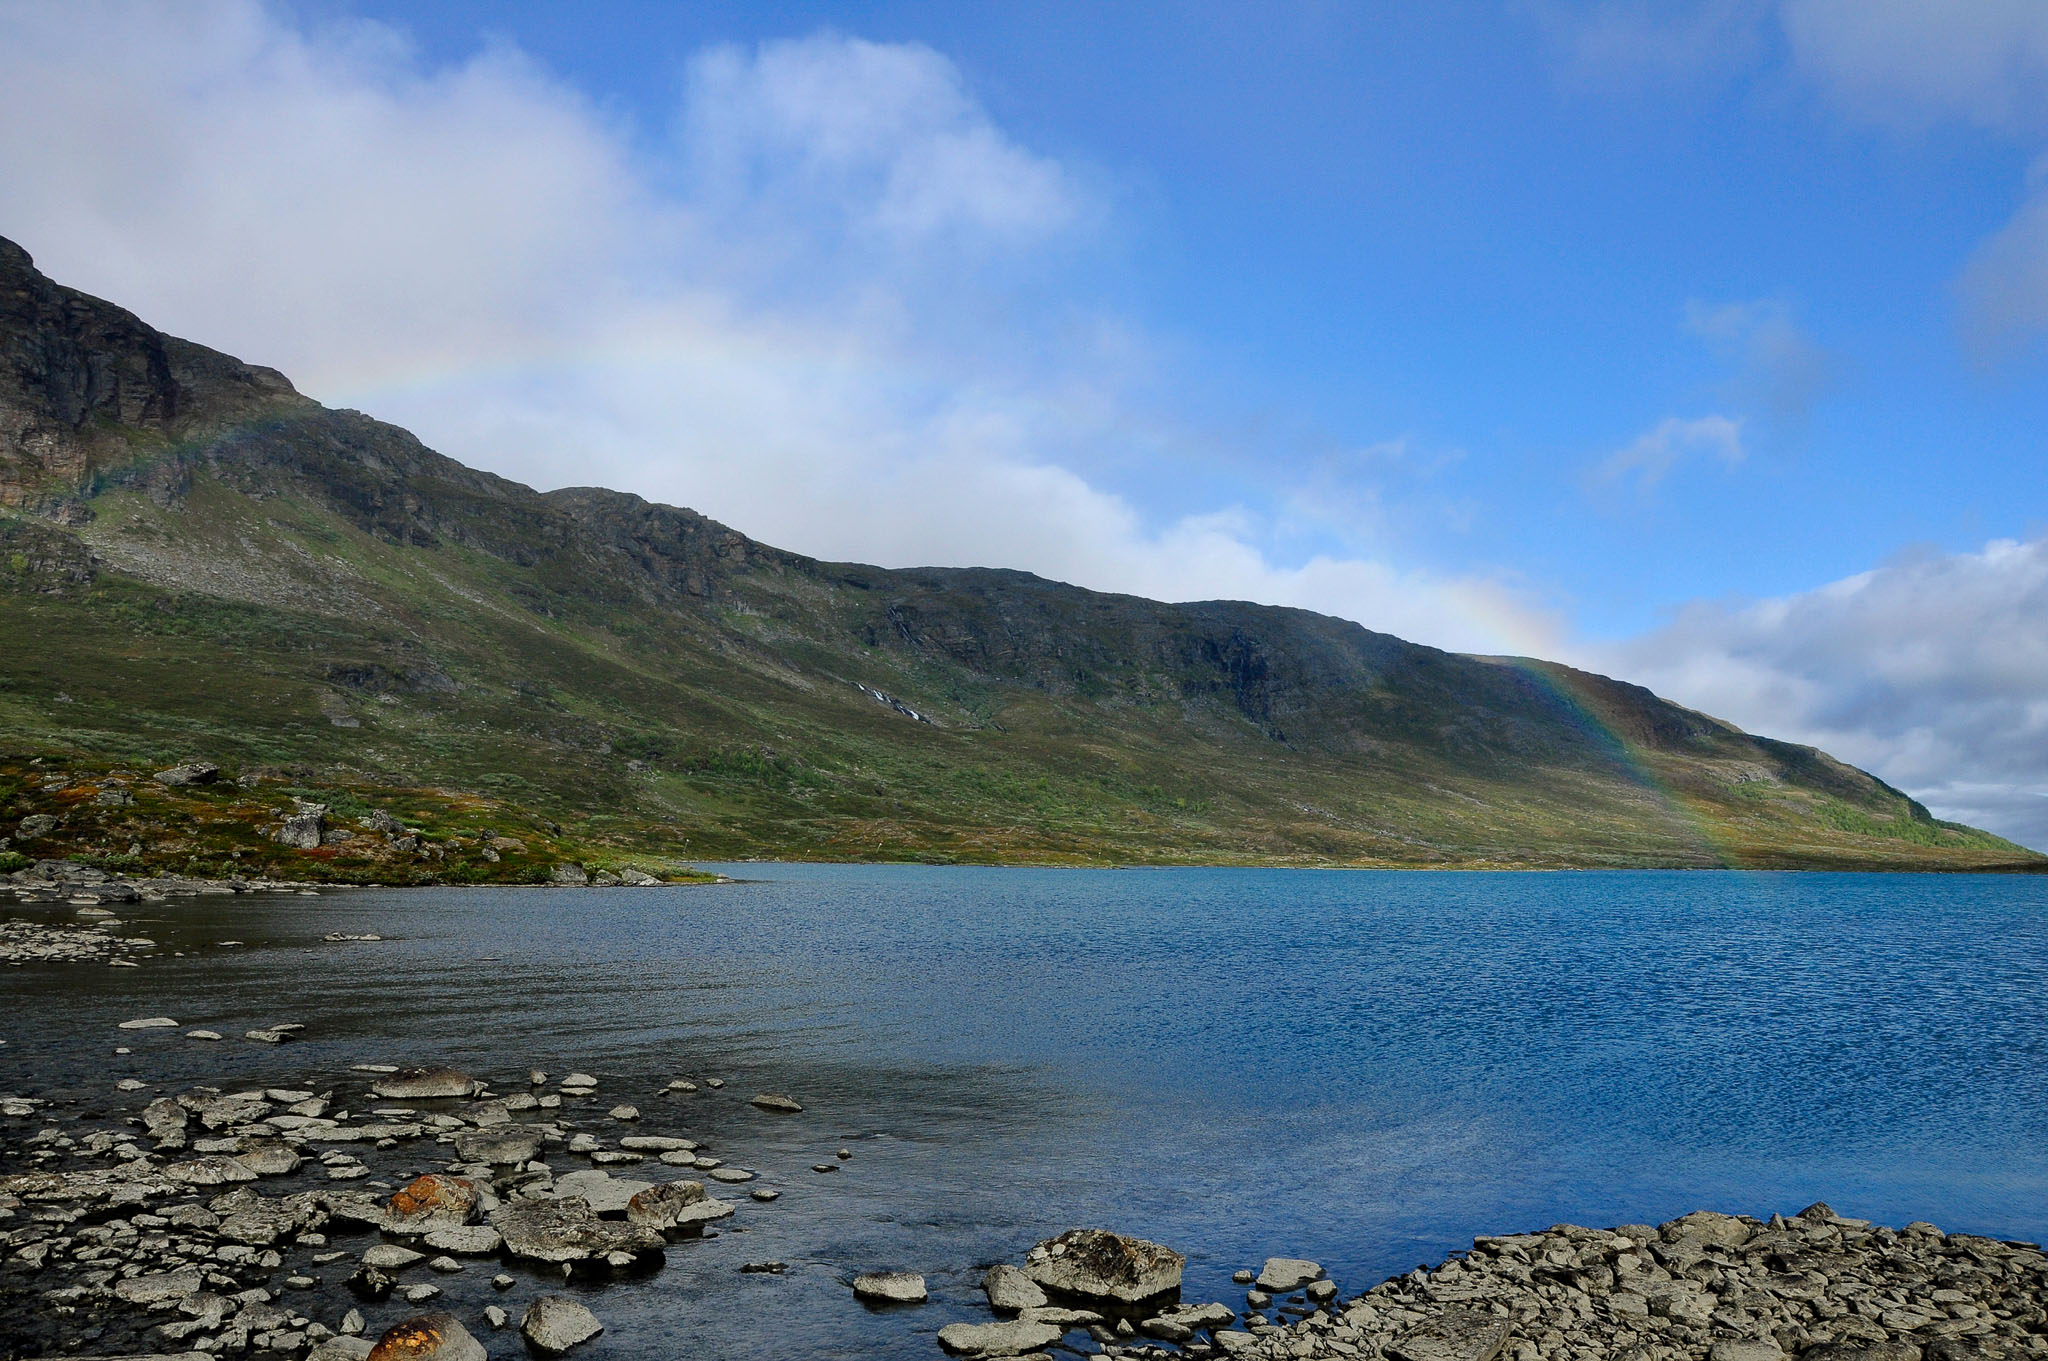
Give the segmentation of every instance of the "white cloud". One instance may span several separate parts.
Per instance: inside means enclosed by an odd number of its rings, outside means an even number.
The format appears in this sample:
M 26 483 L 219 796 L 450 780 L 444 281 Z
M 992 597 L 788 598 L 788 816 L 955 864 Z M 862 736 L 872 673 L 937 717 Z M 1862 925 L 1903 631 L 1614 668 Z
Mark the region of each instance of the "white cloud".
M 1585 662 L 1637 680 L 1668 696 L 1754 730 L 1819 746 L 1919 796 L 1938 815 L 1984 826 L 2032 846 L 2048 848 L 2048 629 L 2048 539 L 1995 541 L 1975 553 L 1923 553 L 1799 594 L 1747 604 L 1695 603 L 1654 634 L 1587 655 Z
M 1962 118 L 1982 126 L 2033 135 L 2048 130 L 2048 8 L 2034 0 L 1970 0 L 1962 5 L 1939 0 L 1783 0 L 1780 19 L 1795 58 L 1840 104 L 1873 121 L 1912 126 L 1947 118 Z
M 1649 492 L 1682 461 L 1706 457 L 1731 468 L 1745 458 L 1741 421 L 1722 414 L 1711 414 L 1693 418 L 1665 417 L 1630 444 L 1606 457 L 1595 469 L 1598 480 L 1609 483 L 1633 482 L 1639 492 Z
M 809 553 L 890 563 L 976 563 L 1019 567 L 1092 586 L 1180 599 L 1231 596 L 1310 606 L 1448 647 L 1528 651 L 1556 629 L 1511 581 L 1404 569 L 1369 552 L 1338 559 L 1262 548 L 1263 510 L 1225 505 L 1162 521 L 1096 483 L 1091 470 L 1149 457 L 1154 480 L 1170 479 L 1185 434 L 1136 395 L 1153 360 L 1141 330 L 1089 303 L 1083 280 L 1108 205 L 1089 173 L 1022 146 L 992 122 L 950 61 L 927 47 L 835 36 L 704 51 L 689 67 L 675 126 L 655 136 L 619 122 L 515 50 L 497 47 L 452 67 L 428 67 L 393 31 L 365 23 L 309 32 L 253 0 L 81 0 L 61 6 L 0 2 L 0 229 L 28 247 L 48 274 L 131 306 L 155 325 L 286 370 L 309 393 L 399 422 L 455 457 L 544 486 L 602 483 L 703 510 L 761 538 Z

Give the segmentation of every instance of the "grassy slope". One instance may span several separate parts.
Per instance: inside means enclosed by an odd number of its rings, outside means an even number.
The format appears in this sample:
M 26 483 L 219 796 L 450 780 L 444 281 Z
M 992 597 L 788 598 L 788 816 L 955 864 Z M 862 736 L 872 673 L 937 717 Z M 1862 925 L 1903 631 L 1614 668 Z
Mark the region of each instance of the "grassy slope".
M 740 600 L 700 616 L 660 606 L 626 608 L 601 585 L 445 542 L 428 549 L 379 538 L 323 505 L 287 496 L 248 497 L 202 471 L 175 508 L 118 488 L 99 495 L 81 539 L 127 572 L 65 570 L 63 532 L 17 518 L 0 585 L 0 632 L 33 642 L 0 666 L 0 727 L 20 749 L 143 766 L 200 756 L 312 789 L 469 791 L 487 797 L 497 818 L 557 818 L 575 844 L 703 859 L 757 855 L 1095 863 L 2004 866 L 2029 858 L 1998 838 L 1916 817 L 1906 800 L 1742 775 L 1755 750 L 1671 752 L 1629 729 L 1633 703 L 1564 668 L 1501 662 L 1538 703 L 1590 734 L 1578 764 L 1514 765 L 1405 740 L 1387 723 L 1367 750 L 1275 736 L 1242 715 L 1191 704 L 1171 675 L 1084 675 L 1067 693 L 975 674 L 931 652 L 865 642 L 863 593 L 801 569 L 749 573 Z M 862 694 L 853 681 L 909 698 L 945 725 L 918 723 Z

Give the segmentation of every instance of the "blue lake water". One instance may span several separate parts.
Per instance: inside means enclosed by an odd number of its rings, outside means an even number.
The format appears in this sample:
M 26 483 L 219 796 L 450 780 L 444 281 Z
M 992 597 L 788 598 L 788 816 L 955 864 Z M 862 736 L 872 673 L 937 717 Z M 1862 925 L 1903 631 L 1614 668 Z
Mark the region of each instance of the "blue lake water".
M 1225 870 L 1106 871 L 746 865 L 719 867 L 746 883 L 668 889 L 366 891 L 267 901 L 213 899 L 133 910 L 154 938 L 194 952 L 134 970 L 20 969 L 0 978 L 0 1089 L 102 1095 L 117 1077 L 238 1084 L 320 1073 L 347 1088 L 351 1062 L 457 1062 L 516 1089 L 528 1066 L 597 1073 L 604 1094 L 641 1105 L 644 1132 L 686 1132 L 786 1192 L 776 1206 L 747 1207 L 717 1239 L 679 1247 L 659 1276 L 598 1291 L 589 1302 L 612 1327 L 580 1357 L 937 1355 L 929 1334 L 954 1319 L 982 1319 L 977 1270 L 1068 1226 L 1099 1224 L 1163 1241 L 1190 1255 L 1185 1297 L 1242 1303 L 1228 1273 L 1272 1254 L 1316 1258 L 1351 1292 L 1493 1233 L 1558 1223 L 1657 1222 L 1698 1207 L 1768 1216 L 1825 1198 L 1841 1213 L 2037 1241 L 2048 1235 L 2048 878 L 1715 873 L 1468 874 Z M 281 1050 L 130 1032 L 131 1057 L 110 1058 L 114 1021 L 158 1012 L 224 1031 L 295 1019 L 308 1038 Z M 844 1282 L 869 1267 L 925 1271 L 935 1300 L 923 1309 L 874 1315 L 853 1303 Z M 743 1104 L 760 1089 L 797 1095 L 806 1114 L 777 1119 Z M 445 1282 L 457 1307 L 481 1306 L 489 1293 L 478 1271 Z M 655 1100 L 668 1077 L 713 1074 L 727 1087 Z M 379 944 L 320 944 L 331 930 L 383 932 Z M 787 1260 L 784 1276 L 738 1276 L 742 1260 Z M 855 1156 L 829 1177 L 809 1170 L 843 1146 Z

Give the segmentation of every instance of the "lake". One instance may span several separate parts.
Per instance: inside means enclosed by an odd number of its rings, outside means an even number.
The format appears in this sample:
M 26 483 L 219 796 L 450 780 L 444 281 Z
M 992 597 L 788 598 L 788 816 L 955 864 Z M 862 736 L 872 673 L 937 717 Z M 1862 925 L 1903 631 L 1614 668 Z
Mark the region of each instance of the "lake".
M 663 1272 L 586 1296 L 609 1330 L 578 1358 L 937 1356 L 931 1333 L 955 1319 L 984 1320 L 978 1270 L 1069 1226 L 1098 1225 L 1153 1238 L 1189 1254 L 1184 1298 L 1243 1302 L 1228 1274 L 1274 1254 L 1315 1258 L 1351 1293 L 1490 1234 L 1553 1224 L 1657 1222 L 1699 1207 L 1766 1216 L 1825 1198 L 1842 1214 L 2041 1241 L 2048 1219 L 2048 878 L 1684 872 L 1510 874 L 728 865 L 736 884 L 649 889 L 441 889 L 174 901 L 124 912 L 166 949 L 140 969 L 33 967 L 7 972 L 0 1007 L 0 1088 L 109 1104 L 116 1079 L 240 1086 L 308 1079 L 360 1094 L 352 1063 L 453 1063 L 519 1091 L 528 1066 L 597 1074 L 601 1096 L 639 1104 L 645 1133 L 685 1132 L 785 1193 L 775 1205 L 745 1205 L 720 1236 L 675 1247 Z M 845 1282 L 871 1267 L 924 1271 L 935 1298 L 921 1309 L 874 1313 L 853 1302 Z M 118 1020 L 161 1013 L 230 1034 L 222 1045 L 112 1028 Z M 479 1333 L 488 1269 L 436 1281 Z M 306 1024 L 300 1043 L 269 1049 L 233 1037 L 279 1020 Z M 762 1089 L 794 1094 L 806 1113 L 774 1118 L 744 1104 Z M 676 1076 L 725 1078 L 725 1088 L 657 1099 Z M 324 943 L 328 931 L 381 933 L 381 943 Z M 739 1275 L 740 1263 L 773 1258 L 785 1275 Z M 843 1147 L 853 1155 L 836 1174 L 810 1171 Z

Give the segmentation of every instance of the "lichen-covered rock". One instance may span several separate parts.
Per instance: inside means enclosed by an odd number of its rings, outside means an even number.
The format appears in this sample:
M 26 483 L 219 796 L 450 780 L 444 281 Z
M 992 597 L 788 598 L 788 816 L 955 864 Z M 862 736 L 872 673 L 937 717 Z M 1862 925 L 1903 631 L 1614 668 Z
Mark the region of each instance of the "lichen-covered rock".
M 1507 1319 L 1469 1309 L 1454 1308 L 1445 1310 L 1404 1333 L 1386 1348 L 1386 1355 L 1396 1361 L 1494 1361 L 1504 1348 L 1508 1333 Z
M 481 1198 L 474 1183 L 465 1178 L 429 1173 L 419 1177 L 392 1195 L 385 1205 L 385 1227 L 397 1232 L 427 1232 L 435 1229 L 456 1227 L 470 1223 L 477 1213 Z
M 1178 1289 L 1186 1257 L 1159 1244 L 1103 1230 L 1079 1228 L 1033 1246 L 1023 1268 L 1031 1280 L 1047 1290 L 1073 1296 L 1131 1304 L 1153 1299 Z
M 454 1136 L 457 1155 L 464 1161 L 502 1166 L 519 1165 L 537 1158 L 542 1148 L 542 1138 L 538 1133 L 515 1126 L 500 1125 L 489 1129 L 463 1132 Z
M 488 1361 L 486 1350 L 451 1313 L 435 1312 L 409 1317 L 385 1331 L 371 1349 L 366 1361 Z

